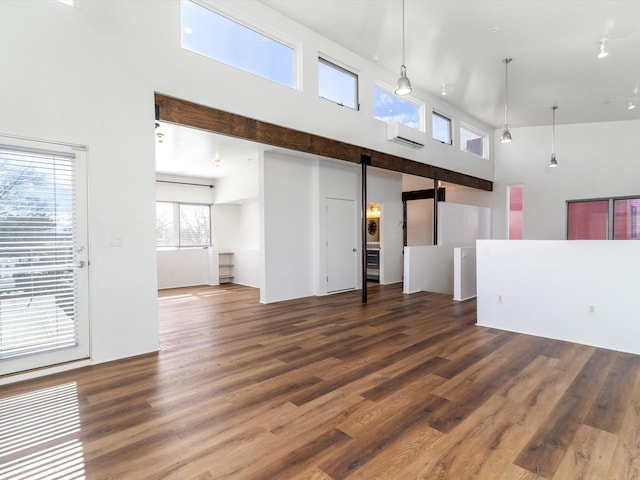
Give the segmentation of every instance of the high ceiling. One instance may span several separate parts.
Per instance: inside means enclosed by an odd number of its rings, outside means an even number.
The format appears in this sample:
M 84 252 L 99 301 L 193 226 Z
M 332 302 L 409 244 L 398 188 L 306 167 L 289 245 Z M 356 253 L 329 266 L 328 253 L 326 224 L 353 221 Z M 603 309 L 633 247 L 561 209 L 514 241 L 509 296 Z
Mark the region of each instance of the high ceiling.
M 551 105 L 558 104 L 557 123 L 575 123 L 640 119 L 640 108 L 627 110 L 628 101 L 640 101 L 640 0 L 405 0 L 406 67 L 414 88 L 439 96 L 444 82 L 448 85 L 446 101 L 482 121 L 498 128 L 504 123 L 504 58 L 514 58 L 509 67 L 509 124 L 513 127 L 551 124 Z M 382 69 L 392 72 L 395 81 L 402 59 L 402 0 L 261 0 L 268 6 L 365 58 L 376 61 Z M 610 54 L 604 59 L 597 59 L 601 38 L 607 38 L 606 47 Z
M 551 106 L 558 104 L 557 124 L 640 119 L 640 0 L 405 0 L 406 66 L 416 95 L 423 91 L 439 97 L 444 82 L 448 93 L 442 100 L 499 129 L 504 121 L 504 58 L 514 58 L 509 67 L 509 103 L 508 119 L 511 128 L 551 124 Z M 378 74 L 393 82 L 397 78 L 402 58 L 402 0 L 260 0 L 266 5 L 378 65 Z M 220 177 L 248 167 L 251 159 L 256 159 L 261 146 L 182 127 L 163 124 L 165 136 L 162 144 L 157 145 L 157 172 L 205 178 Z M 602 38 L 607 38 L 605 45 L 610 54 L 601 60 L 597 58 Z M 638 103 L 638 109 L 626 109 L 629 101 Z M 216 165 L 214 161 L 216 152 L 224 158 Z

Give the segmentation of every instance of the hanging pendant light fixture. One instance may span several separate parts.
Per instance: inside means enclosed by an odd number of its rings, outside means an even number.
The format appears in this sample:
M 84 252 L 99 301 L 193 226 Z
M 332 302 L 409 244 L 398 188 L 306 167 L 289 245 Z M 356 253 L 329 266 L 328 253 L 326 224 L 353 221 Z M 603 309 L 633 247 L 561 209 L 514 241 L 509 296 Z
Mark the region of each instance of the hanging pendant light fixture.
M 551 151 L 552 151 L 550 160 L 548 166 L 548 167 L 553 168 L 557 167 L 559 165 L 558 164 L 555 152 L 555 113 L 558 107 L 559 106 L 555 105 L 551 107 L 553 112 L 552 129 L 552 146 Z
M 512 58 L 506 58 L 502 61 L 505 63 L 505 92 L 504 115 L 504 126 L 502 134 L 501 133 L 500 143 L 509 143 L 513 140 L 509 130 L 508 121 L 508 65 L 512 60 Z
M 402 0 L 402 64 L 400 70 L 400 77 L 397 82 L 395 92 L 398 95 L 406 95 L 411 93 L 412 89 L 410 81 L 407 76 L 406 72 L 405 59 L 405 15 L 404 11 L 405 7 L 404 0 Z

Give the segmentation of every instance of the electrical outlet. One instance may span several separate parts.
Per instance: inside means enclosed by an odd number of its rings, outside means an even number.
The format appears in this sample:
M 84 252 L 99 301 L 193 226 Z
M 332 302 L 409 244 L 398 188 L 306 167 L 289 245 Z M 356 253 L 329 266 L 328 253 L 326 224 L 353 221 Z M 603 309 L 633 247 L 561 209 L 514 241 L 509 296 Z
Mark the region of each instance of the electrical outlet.
M 502 295 L 497 295 L 496 300 L 498 304 L 502 304 L 504 303 L 503 300 L 504 300 Z
M 593 316 L 597 315 L 596 314 L 596 309 L 595 305 L 587 305 L 587 314 Z

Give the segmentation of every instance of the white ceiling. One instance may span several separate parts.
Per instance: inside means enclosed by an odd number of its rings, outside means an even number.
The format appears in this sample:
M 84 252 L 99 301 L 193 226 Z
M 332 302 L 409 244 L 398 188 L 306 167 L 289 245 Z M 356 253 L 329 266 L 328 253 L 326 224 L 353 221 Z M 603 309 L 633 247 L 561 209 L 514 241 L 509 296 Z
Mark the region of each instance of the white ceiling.
M 413 86 L 438 96 L 444 83 L 448 84 L 446 101 L 490 125 L 500 127 L 504 121 L 504 58 L 514 58 L 509 67 L 509 122 L 513 127 L 551 124 L 551 105 L 558 104 L 557 123 L 575 123 L 619 120 L 640 118 L 640 109 L 626 110 L 628 99 L 640 100 L 640 0 L 405 0 L 406 71 Z M 365 58 L 373 60 L 375 56 L 380 67 L 398 76 L 402 57 L 402 0 L 260 0 L 265 4 Z M 607 48 L 611 54 L 606 58 L 598 59 L 600 40 L 608 37 Z
M 156 172 L 164 174 L 200 178 L 219 178 L 244 171 L 256 166 L 259 153 L 265 147 L 258 144 L 183 126 L 163 122 L 156 130 Z M 162 133 L 161 142 L 158 136 L 158 132 Z
M 509 67 L 509 123 L 511 127 L 551 124 L 551 106 L 557 104 L 556 120 L 557 124 L 640 119 L 640 107 L 630 111 L 626 108 L 629 101 L 640 102 L 640 0 L 405 0 L 406 63 L 408 75 L 415 88 L 439 97 L 443 82 L 447 84 L 448 95 L 442 99 L 489 125 L 500 128 L 504 121 L 504 57 L 514 58 Z M 394 79 L 399 73 L 402 50 L 402 0 L 260 0 L 265 4 L 365 58 L 376 62 L 381 70 L 390 72 Z M 163 123 L 163 142 L 156 145 L 158 172 L 213 179 L 228 174 L 234 169 L 248 168 L 249 162 L 257 158 L 259 145 Z M 601 39 L 605 37 L 609 57 L 597 59 Z M 213 161 L 217 151 L 223 157 L 218 167 Z

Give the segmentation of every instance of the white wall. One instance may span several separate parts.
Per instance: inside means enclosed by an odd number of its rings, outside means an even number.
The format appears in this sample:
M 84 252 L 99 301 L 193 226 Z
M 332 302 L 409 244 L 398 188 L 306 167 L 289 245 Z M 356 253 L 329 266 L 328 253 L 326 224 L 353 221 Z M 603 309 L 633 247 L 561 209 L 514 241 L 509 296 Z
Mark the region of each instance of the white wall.
M 214 203 L 219 204 L 233 203 L 236 204 L 249 200 L 254 200 L 258 198 L 259 194 L 259 170 L 258 166 L 260 161 L 261 152 L 258 159 L 252 162 L 251 168 L 244 170 L 239 173 L 216 179 L 214 193 Z
M 523 183 L 523 238 L 529 240 L 566 239 L 566 200 L 633 195 L 639 195 L 640 163 L 637 158 L 640 147 L 640 120 L 603 123 L 556 125 L 556 150 L 559 166 L 553 170 L 547 167 L 550 156 L 551 126 L 512 129 L 513 142 L 508 144 L 496 143 L 496 168 L 494 190 L 491 194 L 493 213 L 492 238 L 502 239 L 507 238 L 507 188 L 509 184 Z
M 454 265 L 453 272 L 453 299 L 457 301 L 461 301 L 475 297 L 477 293 L 476 251 L 476 247 L 459 247 L 454 249 L 453 256 Z
M 392 153 L 488 179 L 494 174 L 492 161 L 485 164 L 426 138 L 427 148 L 416 151 L 385 141 L 385 124 L 373 119 L 373 102 L 363 101 L 361 111 L 353 111 L 318 98 L 316 61 L 318 50 L 358 70 L 363 100 L 370 97 L 376 79 L 393 85 L 397 72 L 386 71 L 281 16 L 258 1 L 219 1 L 214 4 L 232 16 L 299 46 L 303 63 L 302 90 L 293 90 L 181 49 L 179 1 L 82 1 L 77 9 L 51 0 L 0 1 L 0 44 L 13 46 L 3 50 L 3 73 L 0 77 L 0 91 L 5 92 L 0 101 L 0 133 L 88 146 L 90 292 L 92 359 L 95 363 L 158 350 L 158 332 L 154 203 L 155 199 L 154 136 L 154 91 L 235 113 Z M 413 96 L 427 101 L 427 112 L 434 106 L 488 133 L 490 128 L 418 90 Z M 109 238 L 122 237 L 122 247 L 109 246 Z M 278 224 L 290 222 L 270 212 L 270 220 Z M 299 294 L 313 290 L 302 285 Z
M 481 207 L 473 205 L 467 205 L 445 202 L 439 202 L 438 207 L 438 245 L 447 245 L 455 247 L 474 246 L 477 239 L 487 239 L 491 238 L 490 234 L 491 224 L 491 210 L 486 207 Z
M 406 202 L 407 208 L 407 246 L 433 245 L 433 199 L 424 199 L 422 200 L 414 200 Z
M 477 244 L 478 324 L 485 326 L 640 354 L 640 324 L 637 320 L 637 275 L 640 270 L 640 241 L 494 241 L 479 240 Z M 593 315 L 588 310 L 588 306 L 593 306 Z
M 262 223 L 264 243 L 262 248 L 263 264 L 262 270 L 264 277 L 260 297 L 261 302 L 266 303 L 288 299 L 315 295 L 317 288 L 317 279 L 318 197 L 318 162 L 310 159 L 265 152 L 263 164 L 263 190 L 261 199 L 263 211 Z
M 247 200 L 240 204 L 217 204 L 213 206 L 214 229 L 214 248 L 218 251 L 234 252 L 234 283 L 260 288 L 261 284 L 260 233 L 260 211 L 258 199 Z
M 454 273 L 453 266 L 453 247 L 446 245 L 441 246 L 423 246 L 405 247 L 404 252 L 404 268 L 405 272 L 403 286 L 403 293 L 415 293 L 421 291 L 433 292 L 452 295 L 454 291 L 453 284 Z
M 171 249 L 158 249 L 157 254 L 158 288 L 161 289 L 190 286 L 205 285 L 218 285 L 218 265 L 217 252 L 209 248 L 183 248 L 179 249 L 173 248 Z

